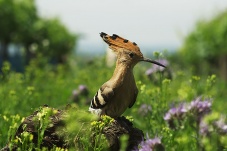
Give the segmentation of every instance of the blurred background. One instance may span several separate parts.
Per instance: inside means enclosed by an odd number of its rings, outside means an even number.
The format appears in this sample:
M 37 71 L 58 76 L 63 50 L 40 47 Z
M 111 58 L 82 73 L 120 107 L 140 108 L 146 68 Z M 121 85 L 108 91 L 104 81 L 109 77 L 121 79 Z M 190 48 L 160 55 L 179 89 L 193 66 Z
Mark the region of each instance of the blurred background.
M 63 3 L 59 0 L 13 0 L 11 1 L 1 0 L 0 7 L 0 28 L 1 32 L 0 37 L 0 67 L 5 60 L 10 61 L 13 69 L 20 72 L 24 72 L 24 66 L 28 64 L 30 60 L 40 54 L 49 58 L 50 62 L 55 63 L 63 63 L 67 60 L 67 55 L 75 55 L 98 56 L 106 53 L 107 46 L 102 41 L 99 36 L 99 32 L 105 32 L 110 34 L 114 33 L 136 42 L 145 54 L 150 54 L 154 51 L 159 51 L 168 50 L 169 53 L 175 53 L 181 51 L 189 62 L 197 65 L 198 61 L 196 57 L 200 57 L 200 59 L 205 59 L 214 65 L 224 66 L 222 70 L 227 67 L 226 58 L 222 54 L 226 53 L 226 47 L 224 47 L 226 38 L 226 10 L 227 2 L 224 0 L 204 0 L 198 1 L 194 0 L 188 1 L 177 0 L 171 1 L 160 1 L 156 0 L 148 1 L 144 0 L 140 1 L 132 0 L 127 0 L 123 2 L 119 0 L 113 1 L 88 1 L 68 0 Z M 209 33 L 206 33 L 205 28 L 200 26 L 213 26 L 208 29 Z M 222 75 L 227 71 L 220 71 Z M 209 46 L 205 46 L 205 43 L 209 43 Z
M 97 85 L 101 84 L 102 79 L 99 71 L 110 68 L 114 68 L 115 59 L 114 55 L 108 47 L 102 40 L 99 35 L 100 32 L 105 32 L 111 35 L 116 34 L 137 43 L 144 55 L 153 59 L 157 59 L 170 67 L 167 76 L 173 78 L 177 78 L 176 74 L 181 71 L 189 77 L 194 75 L 204 77 L 214 74 L 222 83 L 226 83 L 227 79 L 227 0 L 202 0 L 198 1 L 194 0 L 189 1 L 175 0 L 171 1 L 145 0 L 140 1 L 132 0 L 99 1 L 95 0 L 91 1 L 67 0 L 63 2 L 59 0 L 0 0 L 0 58 L 1 76 L 3 80 L 7 79 L 8 72 L 22 73 L 25 78 L 27 73 L 31 72 L 32 82 L 36 77 L 34 73 L 41 74 L 36 71 L 56 72 L 60 64 L 68 70 L 60 71 L 69 76 L 70 71 L 79 74 L 78 70 L 84 70 L 89 69 L 88 65 L 94 65 L 92 69 L 97 69 L 97 73 L 100 77 L 100 83 L 92 84 L 79 78 L 74 75 L 78 82 L 87 85 Z M 141 71 L 140 79 L 150 75 L 159 70 L 155 68 L 152 69 L 148 66 L 140 66 Z M 32 67 L 32 71 L 27 69 Z
M 87 112 L 91 100 L 101 85 L 110 78 L 115 67 L 115 58 L 99 35 L 100 31 L 110 35 L 116 34 L 138 44 L 144 56 L 158 61 L 169 68 L 164 69 L 147 63 L 140 63 L 134 67 L 135 80 L 139 90 L 139 94 L 136 102 L 132 109 L 126 111 L 125 114 L 133 117 L 135 124 L 153 137 L 164 130 L 166 123 L 163 118 L 166 112 L 176 104 L 180 104 L 191 101 L 199 97 L 212 100 L 212 112 L 217 113 L 226 117 L 227 113 L 226 107 L 227 87 L 227 0 L 221 0 L 135 0 L 116 0 L 112 1 L 102 0 L 63 0 L 0 0 L 0 122 L 0 137 L 10 140 L 12 131 L 9 127 L 15 123 L 14 115 L 24 117 L 28 116 L 36 109 L 45 104 L 55 108 L 62 109 L 68 104 L 72 104 Z M 196 146 L 194 139 L 197 134 L 191 135 L 191 129 L 183 134 L 189 142 L 183 142 L 181 131 L 176 135 L 167 133 L 163 137 L 166 144 L 167 150 L 181 150 L 185 147 L 189 149 Z M 179 136 L 178 147 L 169 140 L 173 140 L 171 136 Z M 212 147 L 218 141 L 209 141 L 204 146 L 210 145 Z M 0 148 L 6 144 L 7 140 L 0 139 Z M 226 130 L 226 123 L 223 128 Z
M 110 34 L 115 33 L 121 35 L 137 42 L 143 51 L 161 50 L 166 49 L 171 50 L 175 50 L 181 46 L 185 36 L 193 30 L 196 22 L 200 19 L 210 19 L 226 9 L 227 2 L 223 0 L 211 0 L 207 1 L 205 0 L 195 1 L 197 0 L 187 1 L 176 0 L 170 1 L 160 1 L 156 0 L 148 1 L 144 0 L 140 1 L 132 0 L 120 1 L 122 0 L 108 1 L 84 1 L 66 0 L 63 5 L 60 1 L 48 0 L 50 1 L 38 0 L 36 2 L 39 14 L 44 17 L 59 17 L 64 24 L 72 31 L 83 36 L 78 39 L 78 52 L 87 51 L 92 48 L 94 52 L 100 51 L 103 53 L 102 49 L 106 47 L 97 35 L 101 32 L 106 32 Z
M 36 77 L 35 72 L 40 75 L 37 71 L 56 72 L 60 64 L 68 70 L 60 71 L 69 76 L 70 72 L 78 73 L 78 70 L 84 70 L 89 69 L 89 65 L 94 65 L 92 69 L 97 69 L 97 72 L 107 67 L 114 68 L 115 57 L 114 56 L 99 36 L 99 32 L 105 32 L 109 34 L 117 34 L 138 44 L 145 56 L 159 60 L 170 67 L 167 74 L 167 78 L 176 78 L 177 73 L 181 71 L 189 77 L 194 75 L 204 77 L 214 74 L 222 83 L 226 83 L 227 79 L 227 0 L 202 0 L 198 1 L 194 0 L 189 1 L 175 0 L 171 1 L 145 0 L 140 1 L 134 0 L 96 1 L 98 0 L 89 1 L 67 0 L 63 2 L 59 0 L 0 0 L 0 57 L 1 79 L 5 80 L 11 76 L 7 74 L 12 72 L 21 73 L 26 80 L 28 71 L 31 75 L 33 82 Z M 149 65 L 141 67 L 143 74 L 138 77 L 149 76 L 159 70 L 155 68 L 149 70 Z M 84 83 L 87 85 L 92 85 L 89 81 L 83 81 L 83 79 L 77 79 L 78 83 Z M 100 85 L 96 83 L 94 85 Z

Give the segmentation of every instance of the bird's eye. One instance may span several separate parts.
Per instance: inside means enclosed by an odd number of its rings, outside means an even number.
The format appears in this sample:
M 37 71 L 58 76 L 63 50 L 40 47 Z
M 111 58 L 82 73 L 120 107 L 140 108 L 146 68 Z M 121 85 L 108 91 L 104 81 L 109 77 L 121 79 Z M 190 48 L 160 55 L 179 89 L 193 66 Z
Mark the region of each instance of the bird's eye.
M 130 52 L 129 55 L 132 59 L 134 57 L 134 53 Z

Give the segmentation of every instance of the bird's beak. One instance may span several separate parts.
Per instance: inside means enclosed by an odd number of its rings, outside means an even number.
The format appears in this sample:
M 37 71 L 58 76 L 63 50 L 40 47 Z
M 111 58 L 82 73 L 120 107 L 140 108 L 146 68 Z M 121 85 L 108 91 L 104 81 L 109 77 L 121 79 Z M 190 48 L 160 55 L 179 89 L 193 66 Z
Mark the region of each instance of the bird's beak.
M 139 61 L 149 62 L 163 67 L 167 67 L 162 64 L 156 61 L 152 60 L 148 58 L 144 58 Z

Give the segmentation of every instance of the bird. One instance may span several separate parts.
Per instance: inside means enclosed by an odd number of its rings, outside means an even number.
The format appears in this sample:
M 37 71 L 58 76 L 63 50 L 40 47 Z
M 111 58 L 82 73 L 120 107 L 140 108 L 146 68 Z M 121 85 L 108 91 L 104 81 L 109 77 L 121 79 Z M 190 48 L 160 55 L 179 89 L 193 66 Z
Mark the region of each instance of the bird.
M 136 43 L 130 41 L 115 34 L 111 36 L 101 31 L 100 35 L 104 42 L 108 44 L 110 49 L 116 54 L 116 66 L 113 73 L 112 77 L 100 87 L 91 102 L 89 109 L 90 112 L 99 116 L 105 115 L 109 116 L 113 118 L 118 118 L 124 113 L 126 109 L 132 107 L 136 101 L 138 93 L 138 88 L 137 88 L 133 73 L 133 69 L 136 64 L 142 61 L 152 63 L 160 66 L 165 67 L 164 65 L 156 61 L 144 57 Z

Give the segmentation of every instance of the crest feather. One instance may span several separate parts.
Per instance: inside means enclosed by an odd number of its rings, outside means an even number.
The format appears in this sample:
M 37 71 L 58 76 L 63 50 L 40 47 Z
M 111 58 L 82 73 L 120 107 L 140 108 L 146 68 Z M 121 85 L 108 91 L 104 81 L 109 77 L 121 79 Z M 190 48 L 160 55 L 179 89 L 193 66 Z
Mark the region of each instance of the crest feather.
M 132 42 L 115 34 L 114 34 L 111 36 L 103 32 L 101 32 L 100 35 L 105 42 L 109 45 L 110 49 L 111 49 L 116 52 L 119 48 L 123 48 L 134 52 L 135 53 L 139 55 L 143 55 L 142 54 L 140 51 L 140 49 L 135 42 Z

